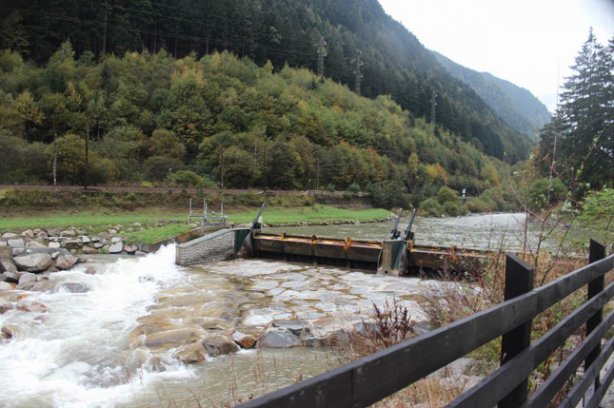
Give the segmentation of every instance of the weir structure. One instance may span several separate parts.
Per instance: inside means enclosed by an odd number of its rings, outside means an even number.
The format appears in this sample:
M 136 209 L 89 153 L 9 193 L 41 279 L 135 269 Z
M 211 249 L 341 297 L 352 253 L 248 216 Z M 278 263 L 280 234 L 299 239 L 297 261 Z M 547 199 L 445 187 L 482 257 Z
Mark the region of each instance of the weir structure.
M 479 269 L 480 261 L 493 256 L 491 251 L 461 250 L 454 247 L 442 247 L 415 245 L 412 227 L 415 216 L 414 211 L 406 230 L 402 233 L 398 228 L 402 211 L 395 221 L 389 239 L 380 241 L 328 238 L 323 237 L 265 233 L 261 231 L 263 205 L 249 228 L 235 229 L 223 229 L 177 246 L 176 253 L 176 264 L 184 266 L 215 262 L 234 258 L 238 256 L 254 258 L 280 259 L 285 261 L 309 263 L 315 265 L 327 265 L 374 271 L 379 274 L 399 276 L 417 274 L 424 272 L 463 273 L 475 274 Z

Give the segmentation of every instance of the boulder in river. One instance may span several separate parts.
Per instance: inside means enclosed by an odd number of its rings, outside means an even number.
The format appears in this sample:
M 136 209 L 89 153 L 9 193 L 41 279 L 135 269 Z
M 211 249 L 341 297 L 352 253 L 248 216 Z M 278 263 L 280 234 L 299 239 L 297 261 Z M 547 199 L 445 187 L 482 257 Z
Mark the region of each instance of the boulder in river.
M 124 246 L 124 251 L 129 254 L 134 254 L 137 250 L 138 252 L 138 246 L 133 244 L 128 244 Z
M 179 347 L 175 353 L 174 352 L 174 357 L 186 364 L 198 363 L 204 361 L 206 354 L 204 346 L 199 342 L 195 342 Z
M 39 312 L 43 313 L 48 311 L 48 307 L 45 305 L 41 303 L 32 301 L 22 301 L 18 303 L 17 304 L 15 308 L 20 311 L 27 312 Z
M 262 337 L 257 341 L 257 348 L 261 349 L 264 348 L 283 348 L 296 347 L 301 345 L 300 339 L 296 336 L 288 331 L 281 329 L 277 328 L 273 328 L 266 331 Z
M 3 291 L 12 290 L 16 288 L 16 284 L 3 281 L 1 282 L 0 283 L 0 291 Z
M 41 272 L 47 270 L 53 263 L 52 257 L 46 253 L 32 253 L 34 254 L 20 256 L 13 258 L 14 262 L 19 270 L 30 272 Z
M 23 272 L 25 273 L 21 273 L 19 279 L 19 284 L 25 284 L 29 282 L 35 282 L 37 281 L 37 277 L 35 274 L 27 272 Z
M 83 273 L 90 275 L 95 275 L 97 272 L 96 268 L 93 266 L 88 266 L 85 270 L 85 272 Z
M 6 271 L 0 274 L 0 281 L 5 281 L 11 283 L 18 283 L 20 275 L 16 272 Z
M 220 355 L 234 353 L 240 350 L 231 337 L 219 334 L 213 334 L 206 337 L 202 342 L 207 354 L 214 357 Z
M 58 291 L 61 291 L 73 293 L 85 293 L 89 291 L 90 291 L 90 287 L 87 285 L 83 283 L 73 282 L 65 282 L 67 283 L 63 283 L 58 287 Z
M 176 348 L 191 343 L 197 342 L 203 337 L 203 333 L 199 330 L 187 328 L 182 328 L 180 329 L 168 330 L 147 335 L 145 340 L 144 345 L 150 348 L 161 349 L 165 349 Z
M 241 348 L 246 349 L 250 349 L 254 347 L 256 343 L 256 339 L 254 336 L 237 331 L 232 334 L 233 341 L 234 340 Z
M 2 299 L 0 299 L 0 314 L 3 314 L 8 311 L 13 309 L 13 305 L 12 302 Z
M 78 263 L 79 259 L 77 256 L 70 254 L 63 254 L 59 256 L 58 256 L 56 260 L 55 261 L 55 265 L 58 269 L 62 270 L 66 270 L 71 269 L 74 265 Z

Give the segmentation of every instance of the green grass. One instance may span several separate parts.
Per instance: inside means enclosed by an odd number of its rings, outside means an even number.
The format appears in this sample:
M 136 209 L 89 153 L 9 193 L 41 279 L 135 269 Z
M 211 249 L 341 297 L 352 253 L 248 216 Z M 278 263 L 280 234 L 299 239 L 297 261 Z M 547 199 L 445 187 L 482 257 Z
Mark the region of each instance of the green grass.
M 37 216 L 15 216 L 5 217 L 0 219 L 0 232 L 12 232 L 36 228 L 64 228 L 71 227 L 84 228 L 93 231 L 100 231 L 105 229 L 110 226 L 120 224 L 125 227 L 136 222 L 143 224 L 154 224 L 161 221 L 182 221 L 186 217 L 178 214 L 140 211 L 139 212 L 115 213 L 110 213 L 106 214 L 85 212 L 73 214 L 69 213 L 60 213 Z
M 127 231 L 122 234 L 128 241 L 151 244 L 176 236 L 189 231 L 191 227 L 186 224 L 186 214 L 181 214 L 170 212 L 156 210 L 120 213 L 102 213 L 86 212 L 73 214 L 69 213 L 61 213 L 32 216 L 17 215 L 0 219 L 0 232 L 18 232 L 26 229 L 43 228 L 64 228 L 73 227 L 86 229 L 90 233 L 97 233 L 119 224 L 123 226 L 123 231 L 132 227 L 134 223 L 139 222 L 144 229 L 137 231 Z M 264 223 L 275 225 L 304 223 L 319 224 L 327 222 L 356 220 L 362 222 L 380 220 L 389 216 L 389 211 L 381 209 L 365 209 L 357 210 L 343 209 L 327 206 L 316 205 L 309 207 L 285 207 L 267 208 L 264 213 Z M 228 223 L 241 224 L 246 224 L 251 222 L 257 213 L 257 207 L 245 211 L 229 214 Z M 161 221 L 166 225 L 158 225 Z
M 129 242 L 148 244 L 152 244 L 169 239 L 190 231 L 192 227 L 188 225 L 185 223 L 174 223 L 159 227 L 152 228 L 141 231 L 137 231 L 124 234 L 124 238 Z

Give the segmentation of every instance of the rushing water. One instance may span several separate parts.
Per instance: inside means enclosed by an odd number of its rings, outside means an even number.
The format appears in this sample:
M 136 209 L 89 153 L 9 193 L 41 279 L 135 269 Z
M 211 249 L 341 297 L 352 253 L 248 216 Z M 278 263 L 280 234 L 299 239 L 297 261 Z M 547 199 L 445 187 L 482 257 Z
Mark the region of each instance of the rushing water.
M 252 395 L 257 395 L 335 367 L 340 363 L 340 357 L 330 350 L 298 348 L 285 351 L 243 351 L 236 354 L 214 358 L 198 364 L 185 365 L 170 357 L 160 359 L 145 348 L 133 348 L 128 345 L 130 333 L 138 326 L 138 318 L 148 314 L 148 308 L 156 302 L 156 295 L 189 285 L 207 285 L 207 279 L 232 279 L 219 275 L 208 275 L 202 271 L 177 267 L 174 263 L 175 247 L 169 246 L 144 258 L 99 258 L 96 262 L 97 274 L 84 274 L 85 266 L 70 271 L 54 273 L 51 277 L 58 287 L 67 282 L 84 284 L 91 289 L 84 293 L 71 293 L 61 290 L 46 293 L 0 292 L 0 300 L 23 301 L 19 297 L 46 305 L 50 311 L 42 313 L 12 310 L 0 315 L 0 326 L 11 327 L 15 333 L 12 339 L 0 344 L 0 407 L 117 407 L 220 406 L 224 403 L 233 404 Z M 440 219 L 417 218 L 414 228 L 418 243 L 486 248 L 517 249 L 524 234 L 524 214 L 497 214 L 493 215 Z M 386 237 L 392 225 L 385 223 L 314 227 L 283 228 L 290 233 L 377 239 Z M 234 268 L 248 275 L 264 265 L 249 263 L 255 261 L 240 261 L 226 265 L 221 268 Z M 222 297 L 232 297 L 239 289 L 230 283 Z M 323 271 L 308 271 L 314 277 Z M 390 290 L 378 290 L 377 297 Z M 529 236 L 535 235 L 531 226 Z
M 469 248 L 514 251 L 522 250 L 525 239 L 525 229 L 526 215 L 522 213 L 504 213 L 500 214 L 473 215 L 461 217 L 432 218 L 428 217 L 416 217 L 413 227 L 415 234 L 415 239 L 418 244 L 447 246 L 454 245 L 458 247 Z M 386 239 L 390 234 L 392 222 L 356 224 L 267 228 L 265 232 L 286 232 L 290 234 L 325 236 L 343 238 L 347 237 L 378 240 Z M 539 227 L 531 222 L 527 222 L 526 241 L 529 248 L 534 248 L 538 241 Z M 409 220 L 404 218 L 401 222 L 399 228 L 404 231 Z M 556 243 L 548 240 L 545 245 L 549 248 L 556 248 Z
M 98 274 L 86 275 L 83 268 L 53 274 L 52 279 L 59 285 L 63 282 L 86 284 L 91 290 L 85 293 L 56 292 L 27 294 L 27 301 L 43 302 L 50 310 L 46 313 L 28 313 L 12 310 L 0 315 L 0 325 L 16 328 L 14 337 L 0 346 L 0 407 L 72 407 L 195 406 L 197 400 L 202 403 L 226 401 L 232 403 L 253 393 L 261 393 L 266 389 L 292 383 L 301 375 L 313 375 L 333 367 L 334 356 L 321 350 L 299 349 L 293 351 L 291 363 L 287 353 L 281 351 L 247 352 L 216 358 L 199 365 L 187 366 L 172 359 L 165 360 L 162 369 L 149 352 L 141 348 L 133 349 L 127 346 L 128 335 L 137 325 L 137 318 L 147 314 L 147 307 L 154 303 L 156 293 L 190 281 L 190 272 L 174 266 L 175 246 L 169 246 L 152 255 L 142 258 L 123 259 L 97 264 Z

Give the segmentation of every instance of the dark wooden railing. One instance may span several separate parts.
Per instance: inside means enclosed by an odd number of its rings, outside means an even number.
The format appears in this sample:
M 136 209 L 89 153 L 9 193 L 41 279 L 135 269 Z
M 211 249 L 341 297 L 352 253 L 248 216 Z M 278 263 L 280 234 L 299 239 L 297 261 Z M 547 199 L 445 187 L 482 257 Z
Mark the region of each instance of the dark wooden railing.
M 406 341 L 315 377 L 242 404 L 240 408 L 271 407 L 366 407 L 410 385 L 494 339 L 502 335 L 502 363 L 500 367 L 448 405 L 454 407 L 533 407 L 545 407 L 584 361 L 585 367 L 584 373 L 561 403 L 562 407 L 574 407 L 592 389 L 586 406 L 597 407 L 614 376 L 614 366 L 601 379 L 599 374 L 614 349 L 614 339 L 601 346 L 602 339 L 614 322 L 614 311 L 603 320 L 603 307 L 614 295 L 614 282 L 604 288 L 605 274 L 614 268 L 614 254 L 607 257 L 605 246 L 591 240 L 589 264 L 545 286 L 532 290 L 533 270 L 514 255 L 507 255 L 505 301 L 491 308 L 418 337 Z M 588 285 L 588 300 L 535 342 L 530 343 L 531 323 L 533 318 L 577 290 Z M 587 336 L 532 395 L 528 396 L 528 378 L 536 367 L 544 361 L 586 322 Z

